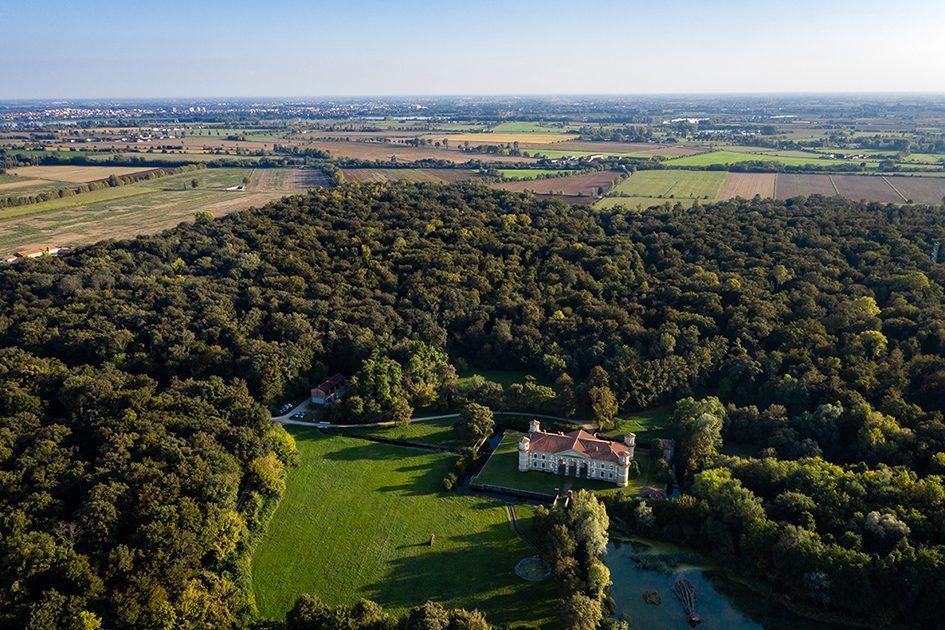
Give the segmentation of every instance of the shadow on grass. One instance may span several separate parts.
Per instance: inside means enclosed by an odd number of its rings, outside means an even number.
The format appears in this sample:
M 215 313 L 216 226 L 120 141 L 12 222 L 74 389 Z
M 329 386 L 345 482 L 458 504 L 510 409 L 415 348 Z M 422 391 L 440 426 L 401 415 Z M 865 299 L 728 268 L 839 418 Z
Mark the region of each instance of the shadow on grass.
M 509 536 L 515 536 L 505 521 L 487 527 L 480 532 L 444 539 L 438 538 L 432 547 L 427 543 L 402 547 L 418 549 L 413 555 L 391 561 L 384 580 L 364 586 L 368 597 L 386 606 L 397 608 L 409 608 L 430 599 L 451 607 L 478 608 L 494 624 L 535 621 L 552 616 L 556 604 L 553 584 L 526 582 L 515 574 L 516 563 L 531 554 L 522 541 L 509 542 Z

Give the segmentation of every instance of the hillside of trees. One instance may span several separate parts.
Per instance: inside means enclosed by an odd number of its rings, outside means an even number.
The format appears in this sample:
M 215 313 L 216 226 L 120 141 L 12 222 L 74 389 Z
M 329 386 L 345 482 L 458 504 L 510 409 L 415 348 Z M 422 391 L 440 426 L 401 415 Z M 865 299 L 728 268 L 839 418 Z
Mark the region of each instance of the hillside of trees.
M 245 623 L 254 614 L 244 589 L 245 555 L 284 484 L 283 469 L 295 456 L 291 438 L 270 425 L 264 405 L 333 371 L 354 375 L 351 397 L 333 412 L 364 420 L 407 414 L 439 397 L 456 376 L 449 362 L 531 370 L 553 381 L 604 382 L 623 410 L 695 397 L 676 419 L 681 446 L 676 468 L 687 497 L 645 508 L 638 525 L 682 540 L 717 543 L 721 552 L 814 605 L 852 615 L 863 611 L 863 601 L 887 604 L 883 621 L 917 621 L 945 605 L 945 294 L 945 268 L 929 259 L 934 243 L 945 240 L 941 208 L 868 205 L 834 199 L 728 201 L 693 210 L 593 211 L 472 185 L 445 186 L 385 184 L 322 189 L 213 221 L 208 215 L 160 235 L 81 248 L 65 258 L 33 258 L 0 271 L 0 625 L 35 628 L 208 626 Z M 725 454 L 722 440 L 751 448 L 752 456 Z M 766 565 L 755 563 L 775 543 L 785 550 Z M 635 513 L 638 504 L 609 507 Z

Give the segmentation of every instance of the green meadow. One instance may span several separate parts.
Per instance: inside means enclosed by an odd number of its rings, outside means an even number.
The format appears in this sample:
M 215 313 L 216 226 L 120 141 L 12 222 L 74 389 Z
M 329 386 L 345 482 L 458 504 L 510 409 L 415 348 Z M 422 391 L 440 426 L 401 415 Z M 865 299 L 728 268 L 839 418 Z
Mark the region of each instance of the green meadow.
M 514 573 L 515 564 L 532 552 L 511 529 L 504 504 L 490 499 L 444 492 L 441 483 L 456 457 L 448 454 L 387 445 L 354 438 L 322 435 L 317 430 L 288 427 L 298 442 L 301 464 L 288 472 L 287 489 L 253 555 L 251 567 L 252 589 L 261 618 L 282 619 L 300 593 L 313 593 L 329 604 L 351 604 L 364 597 L 396 610 L 405 610 L 430 598 L 450 607 L 476 608 L 485 613 L 492 623 L 520 627 L 535 627 L 549 623 L 554 615 L 556 591 L 552 582 L 525 582 Z

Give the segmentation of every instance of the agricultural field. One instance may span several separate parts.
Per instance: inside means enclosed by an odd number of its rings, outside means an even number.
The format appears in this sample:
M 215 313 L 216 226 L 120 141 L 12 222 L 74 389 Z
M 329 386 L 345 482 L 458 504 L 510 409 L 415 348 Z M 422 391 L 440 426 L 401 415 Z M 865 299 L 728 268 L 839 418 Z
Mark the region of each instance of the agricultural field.
M 487 144 L 512 144 L 517 143 L 522 144 L 543 145 L 563 142 L 576 137 L 572 134 L 554 133 L 549 132 L 531 133 L 518 133 L 487 132 L 483 133 L 459 133 L 447 135 L 429 134 L 424 139 L 435 141 L 441 141 L 447 138 L 450 145 L 455 146 L 468 142 L 472 146 Z
M 192 182 L 196 180 L 198 189 L 224 190 L 242 184 L 244 178 L 249 178 L 255 169 L 245 168 L 207 168 L 181 173 L 147 181 L 147 187 L 163 190 L 184 190 L 192 188 Z
M 945 178 L 915 177 L 886 177 L 887 181 L 906 198 L 912 200 L 916 203 L 939 204 L 945 202 Z
M 142 234 L 154 233 L 192 219 L 196 211 L 206 211 L 218 216 L 266 203 L 287 194 L 296 193 L 298 189 L 254 191 L 235 191 L 226 189 L 242 184 L 244 178 L 249 177 L 251 182 L 257 177 L 252 169 L 240 168 L 199 170 L 112 188 L 103 189 L 41 203 L 0 209 L 0 255 L 26 247 L 51 245 L 72 246 L 91 243 L 108 238 L 126 238 Z M 303 172 L 298 169 L 265 169 L 268 177 L 278 177 L 281 170 Z M 295 184 L 293 180 L 283 179 L 287 187 Z M 191 180 L 197 180 L 197 188 L 192 187 Z M 269 175 L 268 170 L 278 171 Z
M 21 207 L 8 209 L 0 213 L 0 252 L 9 253 L 25 247 L 50 245 L 71 246 L 93 243 L 105 239 L 117 239 L 158 232 L 193 218 L 196 211 L 207 211 L 215 217 L 254 206 L 258 207 L 282 195 L 278 193 L 235 193 L 210 190 L 164 191 L 126 186 L 107 189 L 103 192 L 116 192 L 127 197 L 85 202 L 71 205 L 20 215 L 8 214 Z
M 12 176 L 14 175 L 2 175 L 0 181 L 0 197 L 14 197 L 27 196 L 43 192 L 57 190 L 71 185 L 65 182 L 57 182 L 45 179 L 40 179 Z
M 827 196 L 834 196 L 838 193 L 828 175 L 814 174 L 782 174 L 777 175 L 775 195 L 779 199 L 788 199 L 793 197 L 817 194 Z
M 607 157 L 628 158 L 636 158 L 645 159 L 653 156 L 651 154 L 643 153 L 607 152 L 599 152 L 572 150 L 564 150 L 540 148 L 538 149 L 525 149 L 525 152 L 534 157 L 541 157 L 549 159 L 584 158 L 603 155 Z
M 775 196 L 775 190 L 778 174 L 770 173 L 729 173 L 725 179 L 719 194 L 719 199 L 731 199 L 737 197 L 749 199 L 759 195 L 764 198 L 771 198 Z
M 695 154 L 704 150 L 677 144 L 601 142 L 570 140 L 565 142 L 555 143 L 554 150 L 567 154 L 580 155 L 606 154 L 615 155 L 649 157 L 655 156 L 668 157 L 681 157 Z M 522 149 L 543 149 L 543 145 L 527 145 L 520 145 Z
M 401 145 L 361 142 L 314 141 L 305 145 L 329 152 L 333 158 L 350 158 L 368 161 L 387 161 L 393 158 L 401 162 L 410 162 L 429 159 L 446 161 L 459 164 L 471 161 L 506 162 L 517 163 L 535 161 L 531 158 L 502 155 L 489 155 L 463 152 L 452 148 L 450 149 L 423 148 Z
M 105 179 L 112 175 L 121 176 L 151 170 L 150 167 L 93 166 L 53 165 L 55 166 L 30 166 L 11 169 L 8 173 L 20 177 L 31 179 L 43 179 L 57 182 L 82 183 Z
M 737 151 L 711 151 L 706 153 L 671 159 L 666 162 L 669 166 L 704 167 L 718 165 L 728 165 L 751 161 L 774 162 L 789 166 L 859 164 L 859 160 L 848 160 L 824 158 L 813 155 L 806 157 L 791 156 L 768 153 L 749 153 Z M 871 160 L 866 160 L 867 166 L 878 166 L 879 161 Z
M 898 194 L 885 178 L 880 176 L 832 175 L 830 177 L 840 196 L 855 200 L 875 201 L 885 203 L 905 203 L 907 199 Z
M 158 189 L 139 186 L 134 186 L 111 187 L 95 190 L 77 195 L 53 199 L 38 203 L 16 206 L 0 209 L 0 220 L 35 214 L 40 214 L 59 209 L 86 206 L 91 204 L 141 195 L 154 192 Z
M 584 479 L 557 475 L 552 473 L 537 471 L 519 472 L 518 467 L 518 443 L 524 433 L 508 430 L 504 433 L 500 443 L 478 475 L 472 481 L 473 485 L 490 486 L 525 491 L 553 497 L 557 488 L 562 492 L 573 489 L 586 489 L 601 493 L 610 493 L 635 492 L 650 482 L 648 453 L 643 448 L 636 452 L 635 457 L 643 473 L 637 479 L 631 479 L 627 487 L 621 488 L 612 483 L 601 480 Z
M 537 626 L 550 622 L 556 601 L 553 581 L 525 582 L 513 572 L 517 561 L 533 553 L 511 529 L 504 504 L 494 500 L 443 492 L 441 483 L 456 456 L 344 437 L 322 435 L 315 430 L 288 427 L 297 440 L 301 464 L 288 472 L 287 489 L 253 555 L 251 566 L 252 593 L 262 618 L 282 619 L 300 592 L 314 593 L 328 604 L 350 604 L 365 597 L 397 611 L 434 599 L 447 606 L 482 610 L 493 623 L 516 627 Z M 435 545 L 428 543 L 435 534 Z
M 300 193 L 312 188 L 330 185 L 329 179 L 318 169 L 282 168 L 260 168 L 252 170 L 247 187 L 247 191 L 263 192 Z
M 578 196 L 589 197 L 596 196 L 599 188 L 606 193 L 621 176 L 616 171 L 596 171 L 589 173 L 567 177 L 528 181 L 512 182 L 501 182 L 490 185 L 494 188 L 518 192 L 530 191 L 541 194 L 554 194 L 568 196 Z
M 632 209 L 642 210 L 654 207 L 667 205 L 674 206 L 679 205 L 685 208 L 693 206 L 696 200 L 692 198 L 682 198 L 670 199 L 651 197 L 624 197 L 605 197 L 596 201 L 593 205 L 594 209 L 606 210 L 617 207 Z
M 499 173 L 502 178 L 516 180 L 531 180 L 539 178 L 541 176 L 555 176 L 572 172 L 565 169 L 499 169 Z
M 478 178 L 476 172 L 466 169 L 376 169 L 366 168 L 368 169 L 341 169 L 346 180 L 359 183 L 372 182 L 404 181 L 411 182 L 442 183 L 449 183 Z
M 660 199 L 693 198 L 712 200 L 717 198 L 726 179 L 727 173 L 720 171 L 653 170 L 643 170 L 630 175 L 618 184 L 612 192 L 614 196 L 662 198 Z
M 581 125 L 571 124 L 558 124 L 522 121 L 509 121 L 494 125 L 490 130 L 494 133 L 551 133 L 560 134 L 570 131 L 578 131 Z

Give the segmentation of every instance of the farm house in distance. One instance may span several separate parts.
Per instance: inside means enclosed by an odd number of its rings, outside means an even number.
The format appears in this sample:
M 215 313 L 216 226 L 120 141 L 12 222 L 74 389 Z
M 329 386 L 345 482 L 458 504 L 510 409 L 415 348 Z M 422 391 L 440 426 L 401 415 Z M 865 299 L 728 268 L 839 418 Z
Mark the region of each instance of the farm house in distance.
M 311 390 L 311 403 L 315 405 L 326 405 L 344 395 L 347 387 L 347 378 L 340 374 L 334 374 Z
M 541 432 L 539 420 L 532 420 L 529 425 L 529 432 L 519 441 L 519 472 L 538 471 L 582 478 L 610 481 L 621 487 L 628 486 L 630 464 L 634 457 L 635 443 L 635 433 L 626 434 L 623 444 L 600 439 L 580 429 L 566 434 Z

